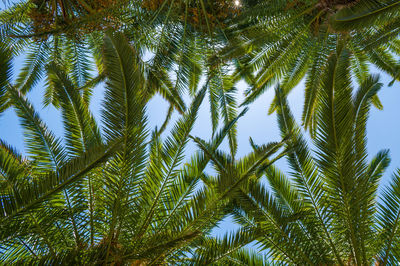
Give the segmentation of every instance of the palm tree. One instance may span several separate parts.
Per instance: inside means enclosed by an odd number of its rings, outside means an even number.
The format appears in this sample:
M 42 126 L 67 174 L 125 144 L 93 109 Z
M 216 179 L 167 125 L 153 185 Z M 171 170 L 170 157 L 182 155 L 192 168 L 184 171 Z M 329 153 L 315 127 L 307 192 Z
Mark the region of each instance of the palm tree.
M 237 166 L 240 171 L 240 180 L 233 182 L 226 169 L 212 177 L 205 170 L 210 160 L 207 154 L 214 153 L 237 119 L 231 120 L 209 143 L 189 135 L 206 91 L 206 86 L 198 92 L 190 107 L 176 123 L 169 136 L 163 140 L 156 128 L 150 137 L 146 118 L 146 105 L 153 92 L 147 84 L 145 66 L 122 34 L 107 35 L 104 44 L 104 61 L 106 81 L 106 89 L 102 114 L 102 130 L 97 124 L 88 108 L 89 99 L 77 88 L 62 66 L 53 63 L 48 66 L 48 80 L 53 89 L 52 98 L 61 111 L 66 136 L 62 141 L 50 131 L 21 92 L 11 85 L 7 85 L 7 94 L 20 119 L 24 129 L 28 158 L 24 157 L 1 140 L 0 147 L 0 261 L 7 264 L 19 263 L 24 264 L 130 264 L 134 265 L 192 263 L 205 258 L 217 261 L 252 263 L 262 260 L 259 256 L 246 252 L 240 239 L 246 237 L 246 232 L 239 233 L 235 241 L 225 241 L 213 238 L 209 233 L 227 213 L 227 207 L 240 182 L 244 182 L 261 165 L 265 167 L 280 157 L 269 159 L 284 143 L 272 143 L 264 154 L 252 153 Z M 191 137 L 204 148 L 204 152 L 197 152 L 185 163 L 185 147 Z M 226 186 L 222 190 L 213 185 L 219 180 L 224 180 Z M 221 246 L 217 255 L 213 243 Z
M 353 95 L 351 85 L 351 78 L 348 70 L 350 66 L 349 57 L 339 53 L 330 56 L 324 73 L 318 101 L 316 133 L 316 137 L 313 141 L 315 152 L 311 152 L 290 111 L 283 89 L 278 87 L 276 91 L 278 120 L 282 136 L 292 136 L 286 144 L 290 151 L 287 157 L 291 172 L 290 178 L 274 166 L 268 167 L 263 172 L 268 185 L 260 179 L 249 182 L 242 188 L 242 197 L 237 197 L 232 208 L 236 220 L 245 229 L 253 232 L 260 248 L 267 251 L 271 259 L 286 264 L 315 265 L 388 265 L 394 265 L 400 261 L 400 237 L 399 233 L 400 219 L 400 169 L 395 172 L 389 184 L 378 193 L 379 182 L 390 162 L 388 150 L 384 150 L 368 161 L 366 142 L 366 125 L 372 99 L 381 87 L 377 76 L 368 76 Z M 263 147 L 254 146 L 255 151 L 262 152 Z
M 245 78 L 251 87 L 246 91 L 245 104 L 251 103 L 268 88 L 280 81 L 282 89 L 286 95 L 305 77 L 305 100 L 302 120 L 306 128 L 313 128 L 316 122 L 315 112 L 318 108 L 318 95 L 321 90 L 321 85 L 329 57 L 338 50 L 346 50 L 351 59 L 349 70 L 360 85 L 369 75 L 369 69 L 372 64 L 397 79 L 399 71 L 399 65 L 396 59 L 399 51 L 398 47 L 398 1 L 344 1 L 340 0 L 286 1 L 276 1 L 260 1 L 258 5 L 243 12 L 228 35 L 231 43 L 222 54 L 227 58 L 235 60 L 238 66 L 237 75 Z M 376 107 L 381 108 L 381 104 L 378 98 L 374 97 L 373 102 Z M 276 99 L 271 107 L 270 112 L 276 110 Z M 370 10 L 375 8 L 377 15 Z M 350 22 L 344 23 L 346 17 Z M 354 21 L 358 18 L 359 22 Z

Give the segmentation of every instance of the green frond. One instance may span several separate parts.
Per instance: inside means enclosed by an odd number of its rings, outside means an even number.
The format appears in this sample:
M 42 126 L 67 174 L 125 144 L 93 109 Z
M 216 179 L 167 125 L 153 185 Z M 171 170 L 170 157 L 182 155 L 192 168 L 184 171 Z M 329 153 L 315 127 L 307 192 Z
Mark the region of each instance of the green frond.
M 144 106 L 148 98 L 144 89 L 145 81 L 143 75 L 144 71 L 142 65 L 133 49 L 129 44 L 127 39 L 120 33 L 113 35 L 106 35 L 104 42 L 104 56 L 105 74 L 107 78 L 103 115 L 103 122 L 105 126 L 104 130 L 107 139 L 115 139 L 123 136 L 127 137 L 135 131 L 134 127 L 143 127 L 144 121 Z
M 25 140 L 27 144 L 28 152 L 29 156 L 34 160 L 34 164 L 40 169 L 45 170 L 56 169 L 64 162 L 66 155 L 59 139 L 56 138 L 53 133 L 48 130 L 46 126 L 41 120 L 27 99 L 22 95 L 20 91 L 9 85 L 8 92 L 12 103 L 21 121 L 21 124 L 24 128 L 25 132 Z
M 21 38 L 15 38 L 15 35 L 22 35 L 29 32 L 29 17 L 26 11 L 32 7 L 32 3 L 29 1 L 21 1 L 12 4 L 6 8 L 1 10 L 0 15 L 0 35 L 3 41 L 13 48 L 13 55 L 17 55 L 21 54 L 26 47 L 30 44 L 29 40 Z
M 88 36 L 88 44 L 90 49 L 92 53 L 91 53 L 93 57 L 97 70 L 98 73 L 104 73 L 104 69 L 103 52 L 102 54 L 103 48 L 103 41 L 104 35 L 98 32 L 94 32 Z
M 368 58 L 367 54 L 353 43 L 349 44 L 351 51 L 351 70 L 353 71 L 354 75 L 356 78 L 358 83 L 361 84 L 367 77 L 369 73 Z
M 360 85 L 360 87 L 355 94 L 354 99 L 354 107 L 355 141 L 355 148 L 359 155 L 360 156 L 366 153 L 366 125 L 369 113 L 370 105 L 374 102 L 374 98 L 383 85 L 382 83 L 379 83 L 379 76 L 375 75 L 371 75 L 366 77 Z
M 61 109 L 65 127 L 67 146 L 71 153 L 75 155 L 79 155 L 93 146 L 101 143 L 101 138 L 99 130 L 93 117 L 79 92 L 67 75 L 60 67 L 54 64 L 50 64 L 47 68 L 48 78 L 51 82 Z
M 105 81 L 105 74 L 102 72 L 96 76 L 85 83 L 80 89 L 85 104 L 89 106 L 90 104 L 91 97 L 93 93 L 93 88 Z
M 26 59 L 23 66 L 18 75 L 14 86 L 24 94 L 30 91 L 39 81 L 42 77 L 44 70 L 45 63 L 46 63 L 49 50 L 48 44 L 46 42 L 40 41 L 32 47 L 28 54 L 27 53 Z
M 378 182 L 375 180 L 380 180 L 380 179 L 383 175 L 385 170 L 386 170 L 389 165 L 391 160 L 389 154 L 389 150 L 382 150 L 375 155 L 369 164 L 367 173 L 368 176 L 371 180 L 372 184 Z
M 305 252 L 304 247 L 307 242 L 302 241 L 302 234 L 290 234 L 292 227 L 290 221 L 293 220 L 292 215 L 288 214 L 263 185 L 257 182 L 249 183 L 241 195 L 237 197 L 236 206 L 244 211 L 248 216 L 256 222 L 257 240 L 262 246 L 262 248 L 268 251 L 268 255 L 273 259 L 288 263 L 302 262 L 305 263 L 311 263 L 311 257 Z
M 191 96 L 194 96 L 200 82 L 200 79 L 203 73 L 203 68 L 201 64 L 203 57 L 203 52 L 202 48 L 204 45 L 204 41 L 200 38 L 194 37 L 185 27 L 183 34 L 183 36 L 181 32 L 177 33 L 181 36 L 180 45 L 180 52 L 176 53 L 177 58 L 176 59 L 178 66 L 176 73 L 176 82 L 175 87 L 179 92 L 188 91 Z
M 392 179 L 390 183 L 384 190 L 381 197 L 382 202 L 379 203 L 378 212 L 378 217 L 380 228 L 381 235 L 380 236 L 382 241 L 381 246 L 378 262 L 383 265 L 389 265 L 396 262 L 400 260 L 399 246 L 400 236 L 399 232 L 400 220 L 400 182 L 399 169 L 393 175 Z
M 293 139 L 289 139 L 288 145 L 294 150 L 288 154 L 288 163 L 293 171 L 293 175 L 296 188 L 301 196 L 302 203 L 297 202 L 293 202 L 293 191 L 288 194 L 291 188 L 286 186 L 285 190 L 279 193 L 280 197 L 284 196 L 286 201 L 292 209 L 307 213 L 304 223 L 305 228 L 311 236 L 315 242 L 313 249 L 318 245 L 317 249 L 319 249 L 324 253 L 330 247 L 339 263 L 342 263 L 337 246 L 338 245 L 329 231 L 329 225 L 330 219 L 328 211 L 323 201 L 323 187 L 324 183 L 320 176 L 317 165 L 313 158 L 306 142 L 290 111 L 286 98 L 282 94 L 281 89 L 278 87 L 276 92 L 278 105 L 278 123 L 283 136 L 291 135 Z M 320 237 L 321 233 L 326 239 L 326 243 L 322 242 Z M 268 172 L 266 172 L 268 180 L 273 177 L 268 177 Z M 273 180 L 272 186 L 277 181 Z M 270 174 L 278 174 L 271 171 Z
M 169 192 L 178 173 L 176 169 L 182 162 L 183 158 L 184 149 L 189 139 L 189 135 L 192 129 L 197 116 L 198 111 L 206 92 L 206 87 L 204 87 L 198 94 L 193 101 L 191 106 L 187 113 L 176 123 L 169 137 L 164 142 L 162 147 L 151 153 L 156 152 L 158 156 L 154 156 L 154 160 L 150 161 L 146 179 L 144 181 L 146 185 L 142 189 L 143 200 L 146 206 L 142 206 L 144 214 L 143 224 L 139 228 L 138 234 L 140 235 L 144 233 L 152 221 L 154 216 L 158 216 L 160 212 L 158 209 L 164 207 L 163 202 L 165 202 L 169 196 Z
M 63 45 L 63 51 L 65 55 L 64 64 L 67 64 L 66 69 L 72 78 L 72 80 L 76 85 L 80 87 L 87 83 L 91 78 L 91 59 L 88 53 L 89 49 L 86 47 L 85 43 L 80 43 L 75 40 L 70 39 L 66 39 Z
M 6 108 L 7 99 L 6 95 L 8 83 L 10 82 L 12 67 L 11 63 L 12 57 L 11 50 L 5 45 L 6 44 L 0 43 L 0 63 L 1 67 L 0 72 L 0 117 L 2 113 Z
M 212 76 L 208 83 L 208 93 L 209 97 L 210 113 L 212 129 L 213 134 L 216 130 L 217 130 L 219 122 L 220 116 L 220 106 L 218 98 L 219 98 L 219 90 L 221 90 L 221 84 L 218 82 L 219 80 L 217 76 Z
M 227 124 L 234 119 L 237 115 L 237 102 L 235 97 L 237 91 L 234 85 L 234 79 L 232 76 L 225 73 L 226 71 L 223 66 L 218 68 L 210 70 L 208 84 L 211 118 L 213 134 L 214 134 L 218 126 L 220 116 L 222 118 L 224 123 Z M 233 126 L 228 134 L 230 152 L 233 159 L 237 151 L 237 134 L 236 125 L 233 125 Z
M 157 132 L 158 135 L 161 135 L 165 130 L 171 120 L 174 109 L 174 106 L 172 105 L 170 105 L 167 112 L 166 116 L 163 123 L 162 124 L 160 128 Z
M 12 189 L 13 185 L 17 183 L 19 179 L 22 179 L 29 169 L 29 165 L 23 157 L 12 147 L 4 142 L 5 141 L 0 140 L 0 191 L 4 191 L 8 189 Z
M 295 63 L 298 58 L 301 57 L 300 49 L 304 46 L 309 46 L 304 34 L 305 27 L 303 31 L 295 32 L 294 36 L 289 36 L 282 40 L 280 43 L 273 46 L 271 48 L 267 46 L 261 53 L 255 56 L 250 63 L 255 65 L 257 73 L 252 89 L 247 92 L 247 96 L 243 104 L 248 104 L 254 101 L 259 95 L 278 81 L 287 70 L 288 66 Z M 257 65 L 263 66 L 259 70 Z
M 3 194 L 1 198 L 1 217 L 5 226 L 8 220 L 9 221 L 17 216 L 28 213 L 38 207 L 43 201 L 47 200 L 55 194 L 81 178 L 88 172 L 111 156 L 119 146 L 119 143 L 112 143 L 106 146 L 98 146 L 88 151 L 81 156 L 73 159 L 62 165 L 57 172 L 44 173 L 38 174 L 38 178 L 34 178 L 29 182 L 18 183 L 17 189 L 7 194 Z
M 291 68 L 287 72 L 283 78 L 281 85 L 280 85 L 285 95 L 288 95 L 294 87 L 298 85 L 301 80 L 303 79 L 306 74 L 309 67 L 310 62 L 308 53 L 306 53 L 302 52 L 295 62 L 294 60 L 294 62 L 289 66 Z M 268 113 L 271 114 L 275 111 L 276 111 L 277 105 L 277 99 L 275 98 L 269 109 Z
M 374 64 L 378 69 L 382 70 L 390 75 L 397 80 L 399 78 L 398 75 L 400 67 L 400 66 L 393 55 L 383 47 L 379 47 L 372 50 L 368 51 L 367 55 L 368 55 L 370 62 Z
M 324 46 L 325 43 L 318 42 L 316 50 L 312 51 L 315 53 L 314 60 L 311 65 L 307 73 L 306 81 L 305 86 L 305 100 L 302 117 L 302 121 L 306 129 L 310 129 L 311 133 L 315 132 L 315 128 L 313 126 L 316 119 L 316 111 L 318 107 L 318 95 L 321 88 L 321 80 L 328 61 L 327 50 Z
M 245 246 L 251 243 L 255 237 L 255 233 L 248 230 L 239 230 L 233 233 L 228 233 L 221 239 L 209 238 L 205 238 L 201 240 L 199 246 L 196 250 L 192 260 L 192 265 L 242 265 L 246 263 L 246 261 L 239 258 L 245 257 Z M 263 261 L 262 258 L 253 257 L 253 259 L 259 259 L 255 261 L 261 262 Z M 247 257 L 249 259 L 247 262 L 254 261 Z M 254 263 L 249 265 L 255 265 Z
M 230 83 L 229 77 L 226 78 L 223 78 L 223 86 L 220 90 L 220 103 L 222 114 L 223 119 L 225 124 L 226 124 L 233 120 L 237 115 L 237 105 L 235 97 L 237 89 Z M 228 136 L 231 156 L 234 158 L 237 151 L 237 130 L 235 124 L 229 132 Z
M 168 73 L 163 69 L 157 69 L 150 66 L 146 68 L 147 72 L 147 82 L 148 82 L 147 86 L 150 94 L 157 92 L 166 100 L 173 106 L 175 107 L 175 109 L 181 113 L 185 112 L 186 107 L 181 95 L 179 91 L 178 92 L 169 79 Z
M 367 28 L 375 24 L 381 25 L 391 20 L 396 19 L 399 13 L 400 5 L 400 1 L 393 0 L 377 1 L 370 0 L 366 0 L 355 4 L 347 8 L 342 9 L 334 16 L 333 21 L 333 26 L 337 29 L 341 30 L 345 29 L 362 29 Z

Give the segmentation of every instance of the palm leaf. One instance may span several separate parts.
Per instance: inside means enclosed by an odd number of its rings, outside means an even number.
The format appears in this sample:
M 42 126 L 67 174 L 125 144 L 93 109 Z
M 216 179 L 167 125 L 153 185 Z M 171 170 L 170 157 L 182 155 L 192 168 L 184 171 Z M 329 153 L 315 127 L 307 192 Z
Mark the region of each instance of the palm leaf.
M 10 81 L 12 68 L 11 64 L 11 60 L 12 58 L 10 49 L 4 44 L 0 42 L 0 63 L 1 67 L 0 72 L 0 116 L 6 107 L 7 97 L 6 99 L 7 86 Z

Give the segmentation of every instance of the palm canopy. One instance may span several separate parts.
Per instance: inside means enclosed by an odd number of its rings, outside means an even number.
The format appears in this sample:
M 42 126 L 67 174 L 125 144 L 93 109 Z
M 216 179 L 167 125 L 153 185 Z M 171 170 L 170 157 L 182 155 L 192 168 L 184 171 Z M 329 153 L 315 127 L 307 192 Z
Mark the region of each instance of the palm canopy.
M 53 61 L 67 66 L 66 71 L 78 87 L 90 94 L 94 86 L 104 80 L 102 56 L 102 40 L 106 30 L 121 30 L 135 47 L 138 55 L 152 69 L 150 86 L 163 95 L 171 104 L 166 119 L 167 123 L 174 109 L 182 113 L 184 109 L 181 99 L 184 94 L 193 97 L 196 93 L 201 77 L 206 76 L 211 108 L 211 121 L 214 134 L 221 122 L 226 123 L 237 116 L 236 89 L 229 75 L 229 66 L 213 54 L 228 42 L 224 30 L 232 19 L 248 4 L 237 6 L 232 1 L 174 0 L 161 1 L 157 0 L 129 1 L 130 0 L 98 1 L 80 0 L 56 1 L 26 0 L 17 3 L 0 12 L 0 34 L 15 55 L 26 54 L 22 70 L 18 74 L 14 86 L 24 94 L 32 89 L 45 75 L 47 65 Z M 235 125 L 228 134 L 232 155 L 236 152 L 237 146 Z M 52 101 L 46 93 L 46 103 Z
M 193 96 L 202 76 L 207 76 L 213 133 L 218 128 L 220 119 L 225 123 L 237 115 L 237 108 L 235 83 L 243 76 L 251 85 L 244 103 L 250 103 L 269 87 L 279 81 L 286 94 L 306 76 L 306 93 L 303 116 L 304 125 L 312 129 L 316 119 L 315 112 L 323 73 L 328 57 L 338 46 L 345 45 L 350 52 L 353 76 L 361 83 L 368 75 L 370 62 L 397 79 L 400 68 L 394 57 L 399 51 L 397 36 L 399 1 L 344 1 L 340 0 L 324 1 L 260 1 L 244 0 L 239 2 L 220 0 L 216 1 L 196 0 L 144 0 L 140 1 L 118 0 L 97 1 L 87 0 L 50 1 L 28 0 L 19 2 L 0 13 L 1 36 L 12 47 L 15 55 L 23 52 L 28 55 L 14 86 L 26 94 L 43 76 L 47 63 L 55 61 L 68 65 L 67 71 L 78 85 L 90 93 L 93 86 L 104 79 L 101 52 L 102 38 L 106 29 L 121 29 L 131 41 L 142 58 L 149 51 L 154 54 L 149 63 L 154 71 L 152 79 L 157 80 L 155 87 L 163 91 L 167 89 L 176 101 L 171 101 L 167 121 L 175 109 L 182 112 L 182 106 L 176 105 L 184 92 Z M 232 154 L 237 151 L 236 130 L 234 126 L 229 135 Z M 230 76 L 232 68 L 231 60 L 235 61 L 240 70 L 236 76 Z M 383 108 L 378 98 L 374 97 L 373 104 L 379 108 Z M 93 76 L 93 71 L 92 60 L 96 63 L 98 73 Z M 174 79 L 166 73 L 175 72 Z M 275 101 L 270 111 L 274 111 L 276 107 Z
M 278 87 L 276 91 L 278 123 L 282 136 L 292 135 L 287 144 L 290 149 L 287 159 L 291 170 L 290 178 L 274 166 L 268 167 L 263 172 L 267 182 L 250 182 L 243 189 L 242 196 L 237 198 L 232 209 L 236 220 L 244 228 L 253 232 L 261 248 L 266 250 L 272 259 L 285 264 L 320 265 L 393 265 L 400 260 L 400 237 L 398 229 L 400 225 L 400 170 L 395 171 L 389 184 L 378 194 L 379 182 L 390 161 L 387 149 L 381 151 L 368 162 L 367 158 L 366 137 L 366 123 L 372 99 L 381 87 L 377 76 L 367 76 L 355 94 L 351 88 L 350 76 L 347 70 L 350 66 L 349 57 L 342 54 L 334 54 L 329 57 L 318 99 L 320 103 L 316 112 L 318 119 L 316 127 L 316 136 L 313 140 L 315 152 L 311 152 L 303 135 L 292 115 L 282 88 Z M 254 150 L 262 152 L 264 148 L 254 145 Z
M 48 129 L 25 97 L 11 85 L 7 85 L 8 96 L 20 119 L 25 132 L 25 139 L 29 154 L 26 159 L 4 142 L 0 142 L 0 260 L 5 263 L 119 264 L 133 263 L 138 265 L 172 263 L 192 264 L 198 261 L 212 260 L 222 264 L 229 262 L 257 263 L 263 260 L 259 256 L 246 252 L 242 247 L 251 241 L 250 235 L 243 231 L 228 239 L 215 239 L 209 233 L 227 213 L 226 209 L 239 184 L 254 174 L 260 165 L 265 166 L 279 157 L 270 159 L 284 143 L 272 143 L 264 154 L 252 153 L 238 163 L 236 176 L 241 177 L 234 182 L 226 172 L 233 170 L 218 171 L 214 177 L 207 174 L 205 169 L 210 160 L 207 154 L 214 153 L 237 119 L 232 120 L 209 142 L 190 136 L 201 102 L 205 95 L 206 88 L 199 90 L 190 107 L 176 123 L 169 136 L 162 140 L 157 129 L 149 136 L 146 115 L 146 104 L 152 92 L 147 90 L 144 66 L 122 34 L 107 35 L 104 44 L 104 59 L 106 82 L 106 89 L 102 115 L 101 131 L 88 108 L 89 102 L 60 65 L 54 64 L 48 66 L 48 78 L 54 90 L 53 98 L 61 112 L 65 130 L 65 138 L 61 141 Z M 203 148 L 205 152 L 197 152 L 184 164 L 184 149 L 191 137 Z M 226 186 L 222 189 L 214 185 L 214 180 L 224 180 Z M 216 255 L 215 245 L 221 247 Z
M 139 1 L 115 0 L 94 1 L 90 0 L 47 1 L 37 0 L 17 1 L 0 12 L 0 34 L 6 43 L 12 48 L 15 55 L 25 52 L 27 56 L 26 62 L 15 85 L 24 92 L 29 91 L 41 76 L 43 69 L 47 62 L 57 60 L 71 65 L 66 69 L 72 73 L 74 78 L 79 80 L 79 85 L 83 86 L 90 78 L 90 68 L 87 63 L 90 56 L 94 57 L 99 75 L 103 71 L 100 57 L 101 51 L 102 37 L 107 30 L 122 30 L 142 57 L 145 50 L 154 53 L 153 64 L 179 73 L 176 79 L 175 89 L 179 92 L 183 89 L 192 92 L 196 88 L 201 74 L 208 64 L 208 58 L 213 51 L 226 40 L 221 31 L 222 25 L 228 18 L 232 18 L 238 11 L 232 2 L 228 1 L 178 0 L 143 0 Z M 215 24 L 213 30 L 209 28 L 211 23 Z M 209 29 L 198 30 L 204 27 Z
M 221 120 L 226 123 L 237 115 L 237 91 L 235 85 L 242 77 L 251 84 L 244 105 L 252 102 L 267 88 L 279 81 L 286 94 L 306 76 L 306 93 L 303 116 L 304 125 L 312 129 L 316 122 L 315 112 L 321 84 L 323 70 L 326 66 L 328 57 L 339 46 L 345 45 L 350 52 L 352 73 L 359 83 L 368 77 L 370 62 L 397 79 L 399 66 L 395 59 L 398 50 L 398 39 L 397 15 L 399 4 L 395 1 L 385 1 L 378 3 L 371 1 L 258 1 L 245 0 L 236 5 L 234 1 L 178 0 L 145 0 L 141 1 L 111 0 L 103 1 L 81 0 L 56 1 L 29 0 L 19 2 L 0 13 L 1 36 L 13 50 L 14 55 L 26 53 L 25 63 L 13 86 L 26 94 L 45 74 L 46 65 L 54 61 L 68 66 L 66 70 L 77 85 L 90 94 L 93 87 L 104 79 L 101 51 L 102 38 L 106 29 L 122 30 L 133 44 L 143 61 L 150 50 L 152 57 L 147 63 L 152 71 L 150 80 L 154 80 L 152 87 L 163 95 L 171 104 L 166 119 L 167 123 L 174 109 L 182 113 L 184 109 L 181 98 L 184 93 L 194 96 L 202 76 L 206 76 L 210 104 L 212 129 L 215 134 Z M 237 152 L 236 129 L 234 125 L 228 135 L 232 156 Z M 238 65 L 239 72 L 232 76 L 232 60 Z M 379 108 L 383 108 L 378 97 L 374 97 L 373 104 Z M 274 111 L 277 106 L 275 101 L 270 110 Z
M 107 31 L 117 30 L 121 27 L 113 26 L 101 27 L 97 29 L 91 29 L 86 25 L 82 25 L 77 22 L 70 22 L 67 28 L 54 32 L 46 33 L 46 38 L 39 38 L 38 34 L 32 33 L 35 20 L 29 16 L 30 12 L 40 5 L 31 1 L 21 1 L 0 12 L 0 31 L 4 44 L 12 50 L 12 57 L 24 55 L 24 63 L 13 84 L 23 94 L 28 92 L 45 76 L 47 65 L 55 63 L 65 66 L 66 73 L 71 76 L 72 82 L 87 94 L 91 94 L 93 88 L 104 80 L 104 67 L 102 59 L 102 50 L 103 38 Z M 139 22 L 142 27 L 136 27 L 127 22 L 126 14 L 130 12 L 132 8 L 121 9 L 122 5 L 127 5 L 126 1 L 118 1 L 107 7 L 100 8 L 100 14 L 96 14 L 96 19 L 87 21 L 96 25 L 102 25 L 97 19 L 105 19 L 109 16 L 118 17 L 119 23 L 127 23 L 126 29 L 127 35 L 134 39 L 138 57 L 144 58 L 144 51 L 151 50 L 155 47 L 150 45 L 155 43 L 156 29 L 152 29 L 145 22 L 148 17 L 139 12 L 133 13 L 139 17 L 144 16 L 143 21 Z M 175 88 L 173 83 L 168 74 L 169 68 L 165 65 L 161 66 L 155 62 L 146 62 L 149 72 L 145 75 L 150 76 L 148 86 L 165 97 L 175 109 L 182 113 L 185 108 L 181 98 L 181 92 Z M 50 8 L 51 4 L 55 4 L 54 12 L 61 12 L 59 6 L 63 1 L 40 1 L 46 10 Z M 74 32 L 81 30 L 89 31 L 81 36 L 71 36 L 70 31 Z M 51 102 L 51 97 L 45 94 L 45 103 Z M 70 4 L 72 14 L 67 16 L 74 16 L 74 5 Z M 76 4 L 84 1 L 70 1 Z M 141 30 L 146 32 L 146 39 L 143 35 Z M 132 29 L 139 28 L 137 31 Z
M 284 93 L 289 93 L 305 76 L 305 98 L 303 115 L 302 119 L 305 126 L 312 128 L 315 123 L 318 100 L 318 94 L 321 90 L 324 70 L 327 68 L 330 55 L 343 46 L 348 50 L 350 59 L 350 71 L 360 85 L 369 75 L 370 64 L 398 79 L 399 64 L 395 58 L 399 51 L 398 46 L 398 5 L 390 5 L 396 1 L 336 1 L 282 1 L 259 1 L 258 5 L 251 9 L 244 11 L 231 28 L 228 35 L 231 42 L 223 53 L 226 58 L 235 60 L 238 66 L 237 75 L 244 77 L 251 87 L 246 91 L 245 104 L 251 103 L 268 88 L 279 82 Z M 368 9 L 391 6 L 394 8 L 383 8 L 379 17 L 369 19 L 363 16 Z M 355 17 L 359 13 L 360 23 L 339 23 L 342 19 Z M 376 96 L 373 101 L 374 105 L 381 108 L 379 100 Z M 271 106 L 270 113 L 276 109 L 276 100 Z

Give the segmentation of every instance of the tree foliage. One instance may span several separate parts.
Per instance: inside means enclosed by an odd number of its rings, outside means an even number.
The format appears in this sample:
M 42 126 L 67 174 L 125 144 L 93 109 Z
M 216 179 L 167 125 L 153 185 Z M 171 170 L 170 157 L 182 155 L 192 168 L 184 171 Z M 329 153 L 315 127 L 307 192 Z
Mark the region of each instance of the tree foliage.
M 330 56 L 319 99 L 320 103 L 317 113 L 316 137 L 313 139 L 314 153 L 309 147 L 300 127 L 295 123 L 282 88 L 276 88 L 278 121 L 282 136 L 293 136 L 286 144 L 290 150 L 287 159 L 291 171 L 289 177 L 275 166 L 268 167 L 263 172 L 268 185 L 260 181 L 248 184 L 232 208 L 236 220 L 244 228 L 253 232 L 260 246 L 267 251 L 271 259 L 287 264 L 322 265 L 392 265 L 400 260 L 397 250 L 400 244 L 398 240 L 399 213 L 398 188 L 399 178 L 397 170 L 393 175 L 390 183 L 383 189 L 383 193 L 378 193 L 378 185 L 390 161 L 389 150 L 382 150 L 369 161 L 367 159 L 366 136 L 366 123 L 373 98 L 381 87 L 377 76 L 368 76 L 353 95 L 347 68 L 350 63 L 345 50 L 340 54 L 334 54 Z M 263 151 L 263 147 L 254 146 L 255 151 Z
M 239 117 L 234 117 L 227 122 L 225 127 L 209 142 L 195 138 L 190 135 L 207 87 L 198 91 L 189 107 L 178 120 L 166 138 L 162 138 L 156 128 L 150 135 L 146 115 L 146 105 L 153 91 L 147 85 L 145 66 L 137 55 L 135 50 L 121 34 L 109 34 L 104 41 L 104 69 L 106 84 L 100 130 L 88 107 L 89 103 L 71 75 L 66 75 L 65 67 L 53 63 L 47 67 L 49 83 L 53 89 L 52 98 L 61 111 L 65 134 L 63 142 L 50 131 L 29 102 L 20 91 L 11 85 L 6 88 L 12 105 L 20 119 L 28 149 L 28 157 L 21 156 L 3 141 L 0 147 L 0 215 L 1 225 L 0 244 L 1 250 L 0 259 L 3 263 L 38 264 L 113 264 L 130 263 L 142 265 L 146 264 L 181 263 L 205 259 L 204 248 L 209 248 L 210 243 L 221 245 L 227 250 L 233 249 L 238 251 L 213 254 L 207 254 L 207 259 L 224 260 L 234 260 L 238 257 L 256 261 L 256 256 L 236 248 L 244 246 L 234 238 L 246 237 L 246 231 L 231 239 L 220 242 L 209 233 L 227 215 L 226 208 L 239 183 L 250 177 L 257 167 L 273 155 L 282 144 L 271 144 L 271 150 L 262 155 L 251 154 L 246 165 L 247 169 L 235 184 L 226 174 L 227 169 L 219 169 L 214 177 L 209 176 L 205 170 L 210 160 L 208 154 L 214 153 Z M 185 148 L 191 137 L 201 146 L 202 151 L 194 153 L 191 160 L 185 159 Z M 213 185 L 215 181 L 232 183 L 222 190 Z
M 14 109 L 24 130 L 26 153 L 20 154 L 4 140 L 0 140 L 0 262 L 6 264 L 82 264 L 149 265 L 153 264 L 228 265 L 298 264 L 303 265 L 394 265 L 400 261 L 400 169 L 394 173 L 388 185 L 378 190 L 381 179 L 390 162 L 389 151 L 383 150 L 368 160 L 366 126 L 371 105 L 383 109 L 377 93 L 382 86 L 377 75 L 370 75 L 371 65 L 393 77 L 392 85 L 399 77 L 399 1 L 350 0 L 264 1 L 186 0 L 26 0 L 13 3 L 3 2 L 6 8 L 0 12 L 0 116 L 9 106 Z M 253 152 L 237 159 L 237 120 L 246 114 L 247 108 L 240 112 L 239 107 L 253 103 L 266 89 L 276 86 L 269 113 L 276 112 L 282 140 L 259 146 L 250 139 Z M 60 110 L 64 131 L 63 138 L 56 136 L 42 120 L 26 95 L 45 79 L 44 105 L 52 105 Z M 147 103 L 157 93 L 170 104 L 161 128 L 150 128 L 147 119 Z M 286 97 L 303 79 L 305 83 L 305 98 L 301 128 L 293 118 Z M 193 136 L 192 130 L 205 97 L 210 105 L 211 140 L 206 140 Z M 105 88 L 100 121 L 96 121 L 89 107 L 94 88 L 103 83 Z M 212 231 L 229 215 L 241 228 L 216 238 Z M 281 157 L 287 158 L 291 171 L 288 176 L 274 164 Z M 20 72 L 13 71 L 12 61 L 19 56 L 25 57 Z M 242 80 L 249 84 L 242 101 L 237 86 Z M 198 149 L 188 158 L 186 148 L 189 142 L 195 143 Z M 175 111 L 180 114 L 171 130 L 165 133 Z M 226 137 L 229 149 L 225 151 L 219 147 Z M 248 246 L 254 246 L 260 253 L 253 252 Z M 307 132 L 312 142 L 307 144 Z
M 360 85 L 369 75 L 371 64 L 397 80 L 399 68 L 396 58 L 399 51 L 396 47 L 398 42 L 398 1 L 278 1 L 261 1 L 254 7 L 244 11 L 234 23 L 230 32 L 230 43 L 223 51 L 224 57 L 237 61 L 237 75 L 244 76 L 250 87 L 246 92 L 246 98 L 243 104 L 250 104 L 266 90 L 279 82 L 284 93 L 287 94 L 305 78 L 305 99 L 302 120 L 306 128 L 310 129 L 312 134 L 317 118 L 316 112 L 320 103 L 318 94 L 322 91 L 323 82 L 330 56 L 342 49 L 347 49 L 350 60 L 348 71 Z M 378 109 L 382 108 L 378 97 L 374 97 L 373 102 Z M 270 112 L 274 112 L 277 107 L 276 98 L 270 107 Z

